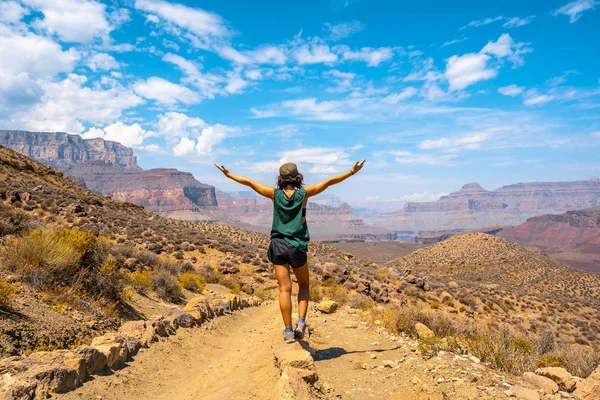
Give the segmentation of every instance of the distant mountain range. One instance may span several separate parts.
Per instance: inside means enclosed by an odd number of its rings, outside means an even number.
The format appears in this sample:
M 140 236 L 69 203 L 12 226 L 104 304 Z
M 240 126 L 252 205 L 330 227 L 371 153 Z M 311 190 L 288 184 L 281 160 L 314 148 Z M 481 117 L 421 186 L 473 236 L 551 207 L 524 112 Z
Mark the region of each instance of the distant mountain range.
M 388 213 L 360 213 L 361 217 L 370 225 L 382 227 L 395 231 L 416 232 L 485 229 L 494 226 L 512 226 L 521 224 L 529 218 L 540 215 L 594 207 L 600 205 L 600 180 L 596 177 L 586 181 L 531 183 L 520 183 L 502 187 L 492 191 L 485 190 L 477 183 L 466 184 L 459 190 L 432 202 L 407 202 L 401 210 Z

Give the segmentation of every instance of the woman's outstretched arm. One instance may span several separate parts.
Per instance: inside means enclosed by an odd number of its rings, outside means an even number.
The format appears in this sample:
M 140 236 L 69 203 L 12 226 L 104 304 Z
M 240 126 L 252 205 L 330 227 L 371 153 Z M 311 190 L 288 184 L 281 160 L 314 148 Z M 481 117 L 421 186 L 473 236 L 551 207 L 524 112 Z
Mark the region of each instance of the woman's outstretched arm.
M 241 184 L 249 187 L 259 194 L 272 200 L 274 196 L 274 188 L 262 184 L 248 178 L 232 174 L 222 165 L 213 164 L 222 172 L 223 172 L 225 176 Z
M 331 186 L 339 183 L 345 180 L 356 173 L 361 170 L 365 163 L 366 159 L 362 159 L 364 160 L 355 163 L 349 171 L 331 177 L 323 181 L 313 185 L 306 186 L 305 188 L 308 197 L 316 196 L 324 191 Z

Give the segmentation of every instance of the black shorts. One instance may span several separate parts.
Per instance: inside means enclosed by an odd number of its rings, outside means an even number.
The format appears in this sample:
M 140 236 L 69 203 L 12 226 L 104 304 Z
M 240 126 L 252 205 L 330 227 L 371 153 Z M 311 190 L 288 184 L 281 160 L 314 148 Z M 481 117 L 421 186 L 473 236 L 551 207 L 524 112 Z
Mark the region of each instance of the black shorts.
M 298 249 L 283 238 L 272 238 L 267 253 L 269 261 L 276 265 L 284 265 L 288 264 L 293 268 L 297 268 L 301 267 L 307 263 L 307 253 Z

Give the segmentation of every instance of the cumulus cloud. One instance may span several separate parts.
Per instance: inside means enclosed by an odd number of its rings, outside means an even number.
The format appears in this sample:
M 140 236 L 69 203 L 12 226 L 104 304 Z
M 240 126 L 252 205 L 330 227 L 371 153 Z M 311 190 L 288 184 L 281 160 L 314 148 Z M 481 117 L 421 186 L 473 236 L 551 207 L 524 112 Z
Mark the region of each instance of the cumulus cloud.
M 107 41 L 110 33 L 114 28 L 109 21 L 106 11 L 106 6 L 102 3 L 91 0 L 63 0 L 59 1 L 51 0 L 21 0 L 27 5 L 39 11 L 43 14 L 43 18 L 34 21 L 34 25 L 44 30 L 53 35 L 57 35 L 60 39 L 66 42 L 89 43 L 98 38 L 103 41 Z
M 481 53 L 489 54 L 501 59 L 506 57 L 510 61 L 512 62 L 514 67 L 522 66 L 524 63 L 523 55 L 531 52 L 532 51 L 525 42 L 516 43 L 509 34 L 504 33 L 499 37 L 497 41 L 490 41 L 481 51 Z
M 324 44 L 304 44 L 296 49 L 293 54 L 296 61 L 300 64 L 332 63 L 337 61 L 337 54 L 332 53 L 328 45 Z
M 134 89 L 137 94 L 147 99 L 154 100 L 159 103 L 169 105 L 173 105 L 178 103 L 189 104 L 199 103 L 200 99 L 199 95 L 188 88 L 184 86 L 171 82 L 159 77 L 151 77 L 144 81 L 139 81 L 134 85 Z
M 600 4 L 600 2 L 595 0 L 576 0 L 565 5 L 559 8 L 552 11 L 551 14 L 555 16 L 564 15 L 569 17 L 569 23 L 571 24 L 579 20 L 584 12 L 590 10 L 594 10 L 596 5 Z
M 343 22 L 345 23 L 333 24 L 327 23 L 326 28 L 330 39 L 336 41 L 347 37 L 353 34 L 364 30 L 364 26 L 360 21 L 356 21 Z
M 20 21 L 23 17 L 30 12 L 15 1 L 6 1 L 1 3 L 0 4 L 0 21 L 7 23 L 16 23 Z
M 190 154 L 194 152 L 195 146 L 196 144 L 194 140 L 191 140 L 185 137 L 183 137 L 178 144 L 173 147 L 173 152 L 175 156 L 182 156 Z
M 115 58 L 110 55 L 106 53 L 95 53 L 90 57 L 88 58 L 87 63 L 88 67 L 94 71 L 101 70 L 106 70 L 119 69 L 120 65 Z
M 470 53 L 460 56 L 454 55 L 447 60 L 446 70 L 444 74 L 449 83 L 450 90 L 461 90 L 477 82 L 494 78 L 497 76 L 497 70 L 488 68 L 487 63 L 490 58 L 488 55 L 480 53 Z
M 518 86 L 514 84 L 511 84 L 511 85 L 503 87 L 498 88 L 498 92 L 503 95 L 506 96 L 511 96 L 513 97 L 523 93 L 524 89 L 523 87 Z
M 194 117 L 190 117 L 182 113 L 172 112 L 169 112 L 159 115 L 157 123 L 157 132 L 167 138 L 175 138 L 197 136 L 200 134 L 202 129 L 208 126 L 202 119 Z
M 106 140 L 118 142 L 128 147 L 140 147 L 146 138 L 154 136 L 154 132 L 145 130 L 137 123 L 130 125 L 123 124 L 122 122 L 116 122 L 101 129 L 97 128 L 92 128 L 83 134 L 82 137 L 87 139 L 100 137 Z

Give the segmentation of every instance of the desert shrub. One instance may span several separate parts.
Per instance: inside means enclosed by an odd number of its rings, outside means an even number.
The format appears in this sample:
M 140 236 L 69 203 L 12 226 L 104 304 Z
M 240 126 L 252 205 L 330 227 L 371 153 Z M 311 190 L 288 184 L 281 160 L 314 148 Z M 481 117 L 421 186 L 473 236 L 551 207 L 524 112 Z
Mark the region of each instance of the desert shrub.
M 170 273 L 165 270 L 162 270 L 157 273 L 152 275 L 151 278 L 153 282 L 153 288 L 157 295 L 161 298 L 168 301 L 175 302 L 179 301 L 182 295 L 182 291 L 181 287 L 179 283 Z
M 322 300 L 323 298 L 322 290 L 320 285 L 316 283 L 311 283 L 309 287 L 309 297 L 310 301 L 316 302 Z
M 140 292 L 145 293 L 153 289 L 154 283 L 152 279 L 152 275 L 156 273 L 155 271 L 148 270 L 137 273 L 131 273 L 127 276 L 130 283 L 133 288 Z
M 239 283 L 236 282 L 232 284 L 230 288 L 230 293 L 235 294 L 236 294 L 240 293 L 241 289 L 241 287 Z
M 565 344 L 557 349 L 556 354 L 560 360 L 559 366 L 561 366 L 568 370 L 573 375 L 585 378 L 589 376 L 598 366 L 600 363 L 600 353 L 592 349 L 588 346 L 583 346 L 574 344 L 570 345 Z
M 200 293 L 203 291 L 205 284 L 204 278 L 197 274 L 193 272 L 187 271 L 188 272 L 183 272 L 180 278 L 180 282 L 183 287 L 188 290 L 193 292 Z
M 373 308 L 377 304 L 369 297 L 361 294 L 355 293 L 349 297 L 348 301 L 348 305 L 353 308 L 361 310 L 368 310 Z
M 468 339 L 469 347 L 471 353 L 483 360 L 490 363 L 495 368 L 515 374 L 521 374 L 526 371 L 534 369 L 535 357 L 533 353 L 533 344 L 525 335 L 515 333 L 507 327 L 497 328 L 488 327 L 480 330 Z
M 192 262 L 188 260 L 187 260 L 180 264 L 179 270 L 181 274 L 188 272 L 193 272 L 194 270 L 194 266 Z
M 15 286 L 6 281 L 1 278 L 0 279 L 0 308 L 5 308 L 9 305 L 11 298 L 14 294 L 16 290 Z
M 95 236 L 89 231 L 81 231 L 77 229 L 63 229 L 56 231 L 48 229 L 37 229 L 20 238 L 13 238 L 7 241 L 4 250 L 4 264 L 7 269 L 17 274 L 25 281 L 34 287 L 43 287 L 55 284 L 64 285 L 71 285 L 77 283 L 80 278 L 92 279 L 89 273 L 102 264 L 105 252 Z
M 108 258 L 99 269 L 95 282 L 96 287 L 104 297 L 105 296 L 112 300 L 119 299 L 125 285 L 126 280 L 125 276 L 118 268 L 116 262 L 113 258 Z
M 12 234 L 18 234 L 25 230 L 30 228 L 34 222 L 27 214 L 19 210 L 15 210 L 1 203 L 0 204 L 0 236 Z

